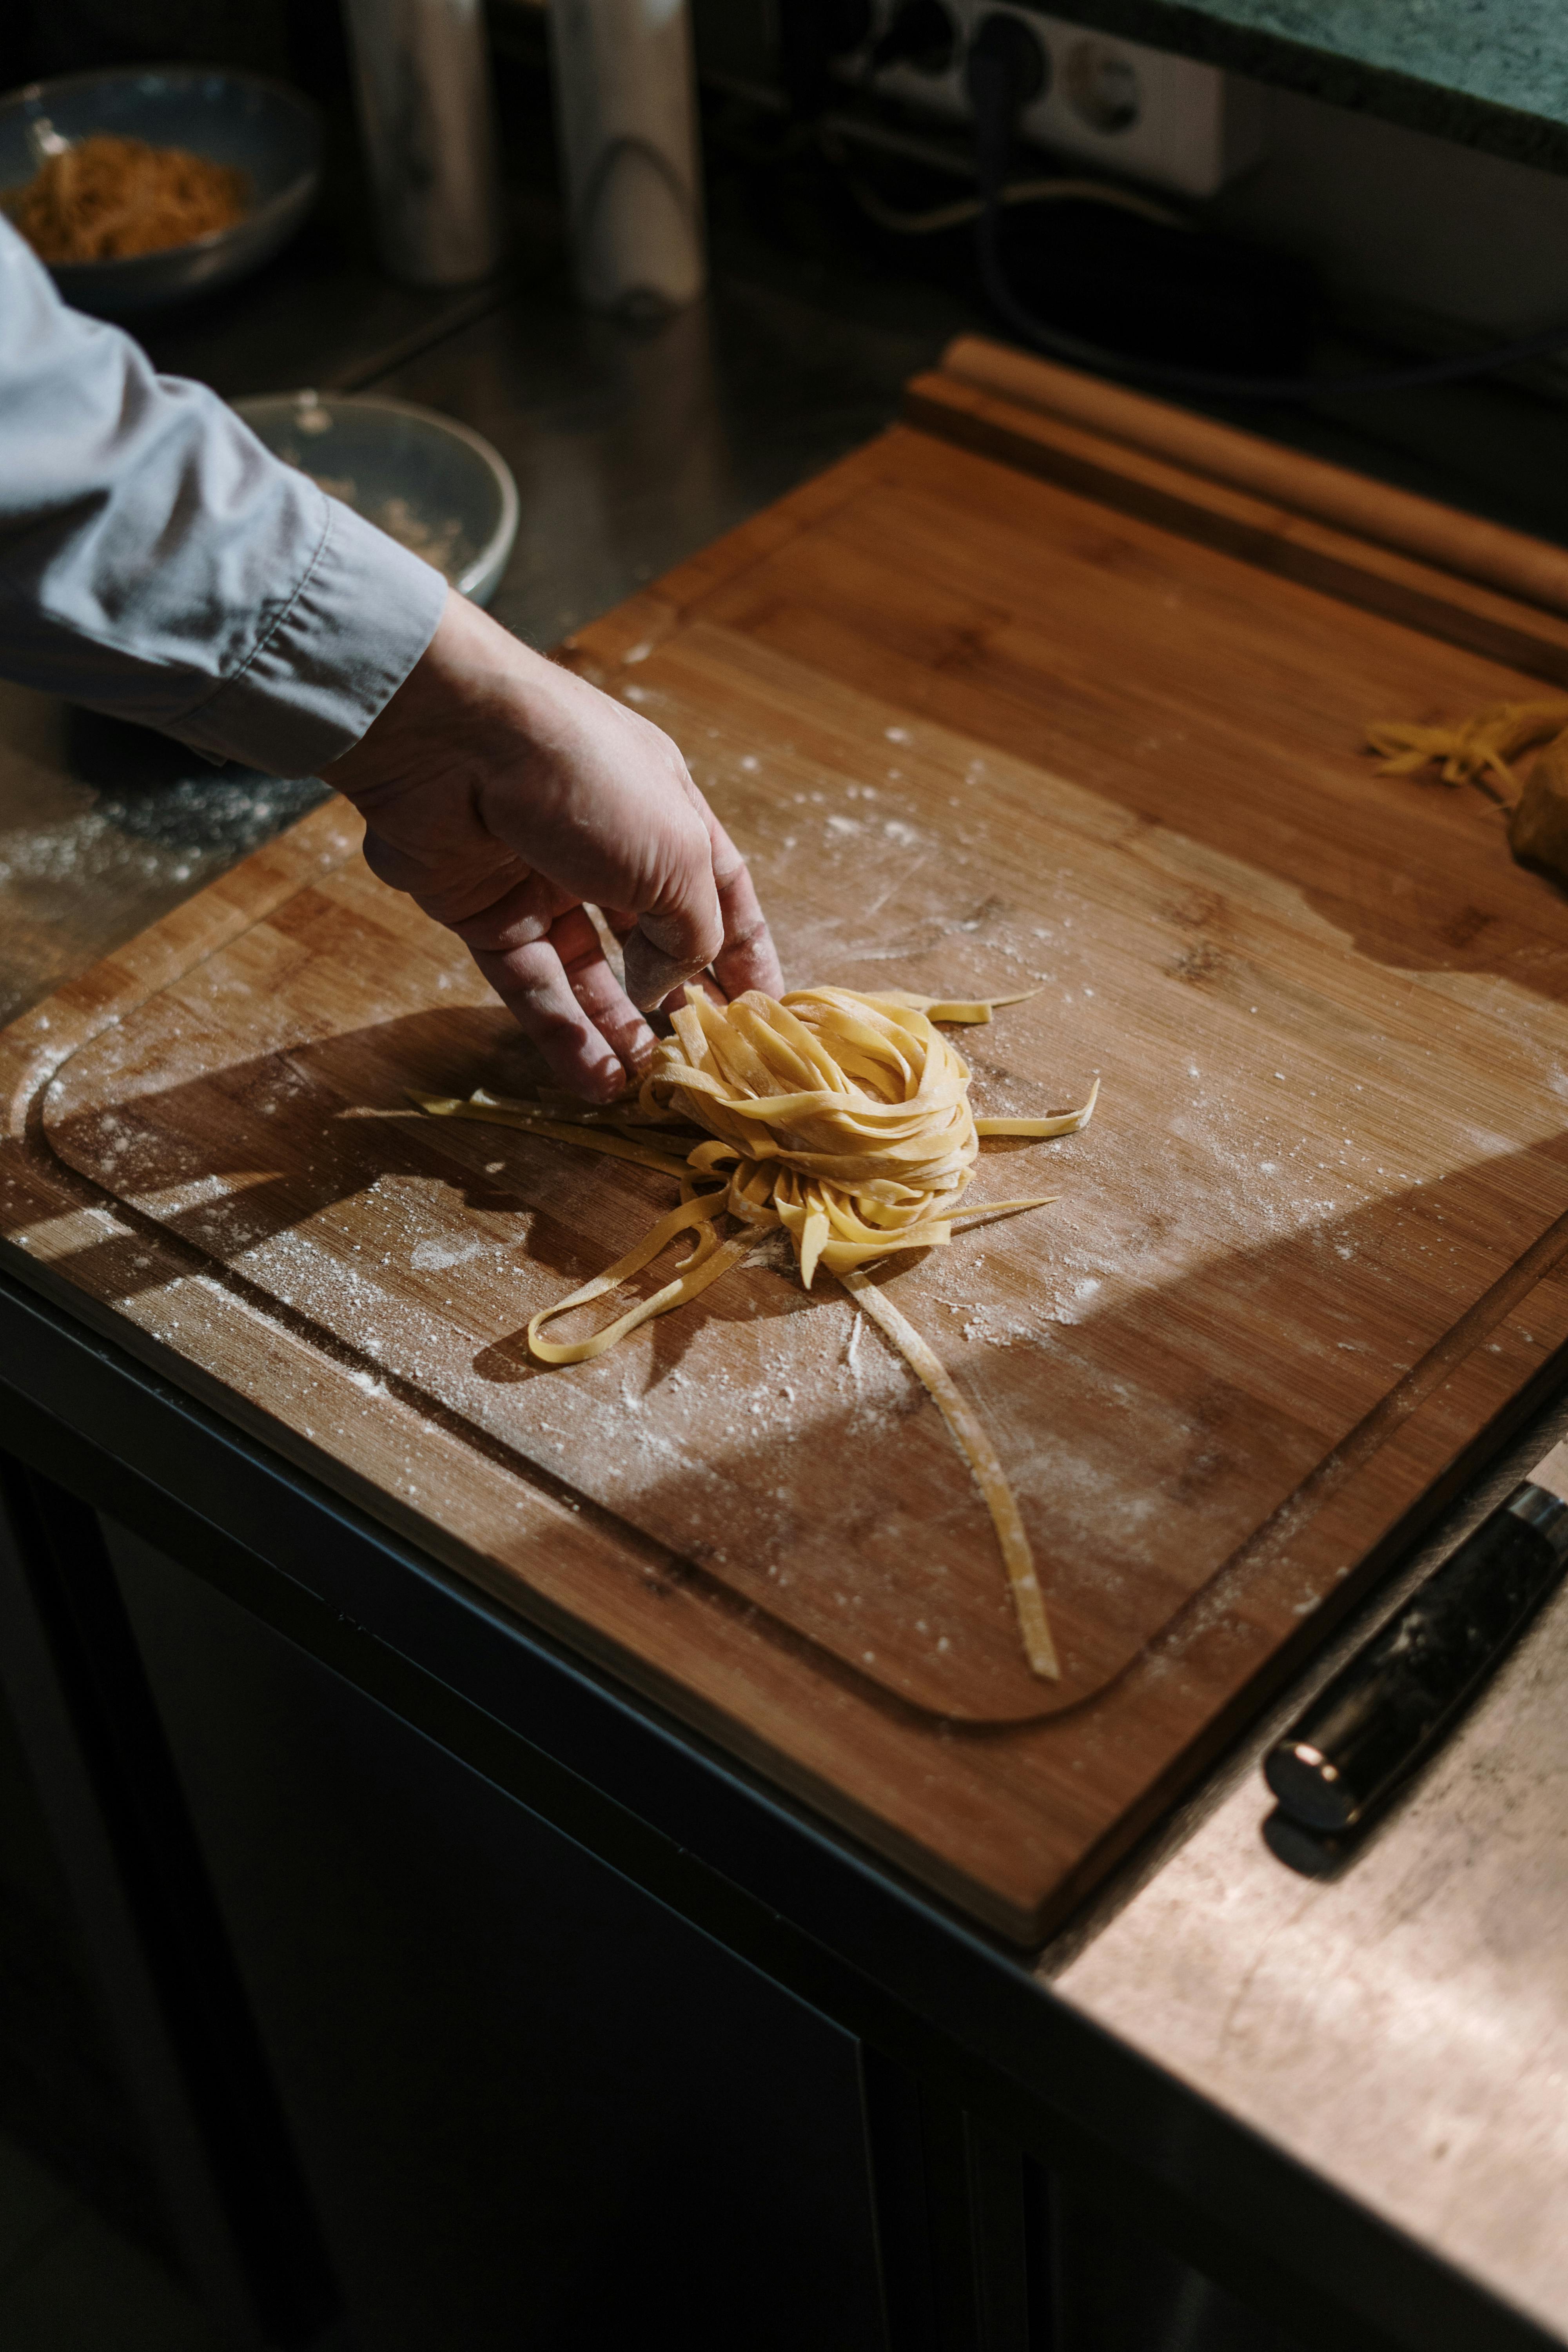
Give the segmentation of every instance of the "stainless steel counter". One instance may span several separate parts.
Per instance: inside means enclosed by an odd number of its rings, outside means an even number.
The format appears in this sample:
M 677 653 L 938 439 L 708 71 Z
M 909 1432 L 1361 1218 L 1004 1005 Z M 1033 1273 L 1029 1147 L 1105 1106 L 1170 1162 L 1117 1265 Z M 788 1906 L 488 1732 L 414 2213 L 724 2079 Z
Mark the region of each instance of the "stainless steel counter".
M 1081 2010 L 1568 2342 L 1568 1596 L 1548 1610 L 1432 1770 L 1340 1880 L 1313 1883 L 1290 1874 L 1261 1844 L 1258 1755 L 1270 1731 L 1333 1666 L 1328 1656 L 1040 1961 L 1040 1977 Z M 316 381 L 377 384 L 466 418 L 503 449 L 522 490 L 523 530 L 494 610 L 522 636 L 547 645 L 871 434 L 895 412 L 900 387 L 970 315 L 961 300 L 917 279 L 883 280 L 859 258 L 776 254 L 721 209 L 716 291 L 700 309 L 642 331 L 584 318 L 572 308 L 545 242 L 510 284 L 447 311 L 367 311 L 381 342 L 323 344 Z M 314 801 L 316 783 L 215 772 L 174 745 L 0 687 L 0 1020 L 10 1016 L 168 909 Z M 1568 421 L 1516 394 L 1476 391 L 1367 438 L 1290 419 L 1290 437 L 1519 520 L 1529 510 L 1541 447 L 1568 441 Z M 253 318 L 230 310 L 174 322 L 159 354 L 235 391 L 277 385 Z M 1454 1513 L 1433 1551 L 1490 1505 L 1568 1424 L 1565 1402 Z M 1335 1657 L 1394 1603 L 1417 1562 L 1348 1632 Z M 1518 403 L 1517 478 L 1509 477 L 1509 403 Z
M 1258 1768 L 1268 1742 L 1423 1573 L 1510 1491 L 1568 1427 L 1568 1401 L 1557 1401 L 1494 1465 L 1426 1547 L 1040 1963 L 1040 1977 L 1087 2013 L 1566 2342 L 1568 2338 L 1568 1591 L 1559 1591 L 1436 1759 L 1337 1878 L 1315 1882 L 1283 1866 L 1264 1845 L 1259 1828 L 1272 1803 Z

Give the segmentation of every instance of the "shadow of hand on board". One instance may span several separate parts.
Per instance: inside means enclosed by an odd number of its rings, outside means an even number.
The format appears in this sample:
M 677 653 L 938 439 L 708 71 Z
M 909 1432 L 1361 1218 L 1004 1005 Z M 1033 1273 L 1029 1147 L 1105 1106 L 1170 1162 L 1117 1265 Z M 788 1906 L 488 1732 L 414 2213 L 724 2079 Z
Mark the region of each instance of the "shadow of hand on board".
M 525 1091 L 532 1057 L 499 1006 L 459 1004 L 289 1045 L 224 1069 L 65 1070 L 47 1108 L 47 1139 L 61 1160 L 182 1244 L 194 1268 L 220 1266 L 258 1305 L 511 1462 L 561 1479 L 898 1698 L 962 1722 L 1008 1724 L 1081 1704 L 1143 1652 L 1180 1680 L 1184 1642 L 1241 1659 L 1289 1640 L 1422 1505 L 1568 1334 L 1568 1286 L 1552 1277 L 1568 1247 L 1568 1137 L 1475 1160 L 1345 1209 L 1315 1198 L 1259 1222 L 1245 1201 L 1196 1192 L 1097 1242 L 1096 1129 L 1052 1164 L 1058 1208 L 993 1228 L 882 1275 L 981 1410 L 1026 1513 L 1067 1671 L 1053 1691 L 1024 1668 L 989 1518 L 923 1391 L 834 1283 L 806 1296 L 793 1275 L 752 1263 L 595 1362 L 557 1370 L 524 1359 L 520 1315 L 580 1284 L 631 1245 L 671 1201 L 668 1178 L 507 1129 L 405 1117 L 405 1089 Z M 55 1253 L 55 1267 L 104 1300 L 127 1303 L 172 1279 L 138 1230 Z M 1100 1245 L 1103 1274 L 1076 1278 Z

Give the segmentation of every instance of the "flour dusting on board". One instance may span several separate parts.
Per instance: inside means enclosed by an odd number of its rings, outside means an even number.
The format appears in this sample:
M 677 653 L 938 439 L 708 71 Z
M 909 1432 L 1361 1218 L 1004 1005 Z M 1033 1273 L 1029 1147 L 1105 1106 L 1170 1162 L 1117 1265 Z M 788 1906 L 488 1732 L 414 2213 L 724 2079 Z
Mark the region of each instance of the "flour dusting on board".
M 1285 891 L 1071 786 L 910 719 L 895 741 L 876 710 L 860 734 L 829 697 L 780 745 L 768 719 L 692 718 L 665 650 L 646 663 L 647 708 L 678 726 L 697 772 L 742 838 L 790 971 L 856 989 L 1041 993 L 963 1042 L 977 1113 L 1023 1117 L 1076 1098 L 1097 1072 L 1108 1088 L 1091 1136 L 995 1150 L 971 1197 L 1054 1192 L 1055 1203 L 878 1277 L 982 1417 L 1019 1498 L 1060 1637 L 1068 1700 L 1114 1675 L 1421 1352 L 1449 1294 L 1481 1296 L 1515 1244 L 1488 1238 L 1511 1198 L 1555 1181 L 1552 1160 L 1510 1173 L 1561 1120 L 1545 1029 L 1464 995 L 1377 973 Z M 248 931 L 65 1065 L 46 1114 L 56 1150 L 321 1332 L 355 1366 L 363 1408 L 395 1447 L 435 1410 L 501 1458 L 537 1465 L 876 1681 L 925 1706 L 984 1722 L 1036 1712 L 983 1507 L 920 1383 L 862 1312 L 763 1263 L 728 1272 L 691 1313 L 635 1331 L 613 1358 L 556 1372 L 530 1360 L 525 1325 L 630 1246 L 669 1196 L 668 1181 L 632 1168 L 586 1170 L 571 1147 L 492 1129 L 409 1138 L 404 1087 L 509 1086 L 501 1036 L 458 950 L 407 919 L 399 956 L 351 962 L 341 947 L 386 921 L 384 894 L 347 870 L 321 882 L 326 924 Z M 171 1286 L 140 1311 L 187 1324 L 189 1294 Z M 243 1036 L 244 1065 L 222 1071 L 214 1041 Z M 421 1478 L 414 1454 L 394 1463 L 404 1493 Z

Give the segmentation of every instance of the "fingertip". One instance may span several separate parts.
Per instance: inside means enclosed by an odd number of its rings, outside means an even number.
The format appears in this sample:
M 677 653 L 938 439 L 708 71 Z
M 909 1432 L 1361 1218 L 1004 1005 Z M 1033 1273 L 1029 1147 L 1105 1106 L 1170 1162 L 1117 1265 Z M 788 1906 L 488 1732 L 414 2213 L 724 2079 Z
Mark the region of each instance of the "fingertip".
M 776 999 L 784 994 L 785 986 L 781 962 L 772 940 L 768 937 L 761 950 L 746 960 L 746 968 L 750 975 L 745 984 Z
M 665 905 L 643 909 L 623 944 L 626 990 L 634 1003 L 645 1011 L 661 1003 L 676 988 L 710 965 L 723 946 L 725 928 L 718 892 L 707 857 L 708 843 L 705 831 L 695 834 L 704 862 L 690 862 L 679 877 L 676 890 Z
M 747 937 L 728 945 L 715 962 L 714 971 L 727 995 L 732 999 L 751 989 L 775 999 L 784 992 L 784 975 L 774 944 L 764 922 Z
M 665 954 L 648 940 L 640 925 L 623 941 L 626 992 L 635 1005 L 645 1013 L 658 1008 L 704 969 L 706 959 L 693 961 Z
M 596 1054 L 590 1048 L 573 1044 L 544 1045 L 542 1050 L 554 1079 L 585 1101 L 600 1106 L 614 1101 L 626 1091 L 628 1072 L 618 1056 L 605 1050 Z
M 576 998 L 555 948 L 545 940 L 506 953 L 475 952 L 479 966 L 542 1055 L 553 1078 L 581 1097 L 598 1104 L 614 1100 L 626 1089 L 627 1071 L 617 1050 L 594 1024 Z
M 643 1020 L 626 1042 L 623 1052 L 631 1077 L 635 1080 L 645 1075 L 658 1049 L 658 1040 L 647 1022 Z

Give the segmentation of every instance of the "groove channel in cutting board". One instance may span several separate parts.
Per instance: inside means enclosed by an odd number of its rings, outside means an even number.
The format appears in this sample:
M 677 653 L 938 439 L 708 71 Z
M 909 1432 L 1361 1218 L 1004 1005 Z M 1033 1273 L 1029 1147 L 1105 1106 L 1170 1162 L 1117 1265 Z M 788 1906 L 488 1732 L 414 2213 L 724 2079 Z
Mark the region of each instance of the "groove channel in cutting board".
M 1370 486 L 1342 478 L 1324 509 L 1304 482 L 1277 508 L 1245 490 L 1257 451 L 1208 427 L 1202 470 L 1147 457 L 1121 409 L 1093 428 L 1102 388 L 1079 381 L 1068 425 L 1051 409 L 1055 372 L 1006 362 L 991 390 L 947 371 L 911 388 L 922 430 L 897 427 L 580 633 L 563 657 L 679 728 L 699 779 L 756 859 L 796 973 L 992 982 L 1025 910 L 1058 996 L 963 1041 L 998 1099 L 1066 1087 L 1073 1051 L 1105 1066 L 1106 1111 L 1079 1144 L 1015 1296 L 962 1287 L 958 1251 L 893 1275 L 897 1297 L 953 1333 L 949 1359 L 981 1394 L 977 1351 L 1079 1365 L 1081 1398 L 1028 1381 L 988 1397 L 999 1444 L 1058 1448 L 1047 1503 L 1069 1536 L 1073 1461 L 1089 1463 L 1099 1525 L 1080 1507 L 1081 1569 L 1127 1566 L 1115 1607 L 1137 1601 L 1142 1531 L 1172 1512 L 1211 1552 L 1177 1562 L 1189 1593 L 1097 1696 L 1030 1722 L 947 1720 L 898 1698 L 887 1655 L 858 1656 L 842 1623 L 796 1632 L 745 1558 L 697 1567 L 584 1501 L 419 1380 L 521 1415 L 509 1259 L 550 1247 L 574 1280 L 658 1202 L 471 1129 L 467 1162 L 358 1111 L 394 1100 L 402 1079 L 525 1081 L 524 1059 L 449 949 L 353 873 L 353 818 L 331 803 L 0 1033 L 0 1252 L 8 1273 L 476 1587 L 1009 1937 L 1035 1942 L 1063 1918 L 1559 1372 L 1568 1338 L 1568 1222 L 1552 1223 L 1568 1071 L 1568 937 L 1560 893 L 1510 861 L 1500 823 L 1478 795 L 1376 778 L 1357 748 L 1369 717 L 1436 717 L 1568 686 L 1568 597 L 1562 552 L 1527 542 L 1513 587 L 1471 562 L 1473 524 L 1435 509 L 1407 542 L 1379 500 L 1365 541 L 1343 524 Z M 880 1503 L 907 1520 L 971 1507 L 958 1609 L 985 1708 L 1020 1691 L 986 1529 L 954 1457 L 911 1392 Z M 733 1360 L 775 1310 L 726 1313 L 718 1337 L 669 1329 L 652 1387 Z M 871 1359 L 838 1307 L 836 1409 L 847 1420 Z M 1260 1467 L 1241 1520 L 1289 1488 L 1210 1573 L 1247 1454 Z M 283 1301 L 352 1284 L 342 1339 Z M 1157 1236 L 1128 1188 L 1138 1166 L 1180 1203 Z M 1331 1206 L 1303 1212 L 1270 1183 L 1313 1173 L 1335 1182 Z M 63 1147 L 82 1141 L 94 1180 L 55 1156 L 42 1124 L 53 1072 Z M 169 1050 L 185 1018 L 218 1076 L 198 1107 L 199 1062 Z M 442 1354 L 420 1337 L 435 1315 L 468 1339 Z M 849 1604 L 859 1588 L 852 1528 L 837 1552 Z M 1102 972 L 1068 970 L 1092 919 Z M 1261 1147 L 1293 1115 L 1299 1166 Z M 1316 1128 L 1326 1074 L 1352 1115 Z M 317 1097 L 304 1143 L 292 1135 L 302 1078 Z M 830 1485 L 837 1454 L 784 1474 Z M 1026 1154 L 987 1167 L 1010 1190 Z M 729 1468 L 778 1458 L 770 1440 Z
M 1054 1190 L 1059 1203 L 889 1270 L 890 1290 L 980 1405 L 1021 1499 L 1065 1669 L 1055 1689 L 1026 1670 L 990 1524 L 934 1407 L 831 1281 L 808 1300 L 792 1273 L 750 1267 L 590 1366 L 536 1367 L 520 1338 L 529 1315 L 626 1249 L 673 1195 L 666 1179 L 510 1131 L 405 1118 L 403 1089 L 526 1088 L 529 1057 L 451 941 L 352 862 L 322 877 L 74 1055 L 47 1095 L 45 1128 L 58 1157 L 355 1353 L 367 1390 L 388 1379 L 656 1538 L 888 1693 L 938 1716 L 998 1725 L 1070 1709 L 1107 1685 L 1288 1506 L 1303 1610 L 1346 1566 L 1347 1528 L 1371 1540 L 1399 1506 L 1378 1431 L 1395 1435 L 1506 1309 L 1509 1270 L 1568 1210 L 1568 1153 L 1533 1045 L 1359 953 L 1291 889 L 1028 761 L 909 716 L 728 630 L 696 623 L 636 667 L 637 698 L 682 741 L 750 853 L 792 980 L 972 994 L 1039 985 L 1041 994 L 963 1037 L 982 1112 L 1060 1108 L 1102 1076 L 1101 1110 L 1082 1137 L 985 1152 L 974 1198 Z M 1362 1431 L 1332 1478 L 1319 1468 Z

